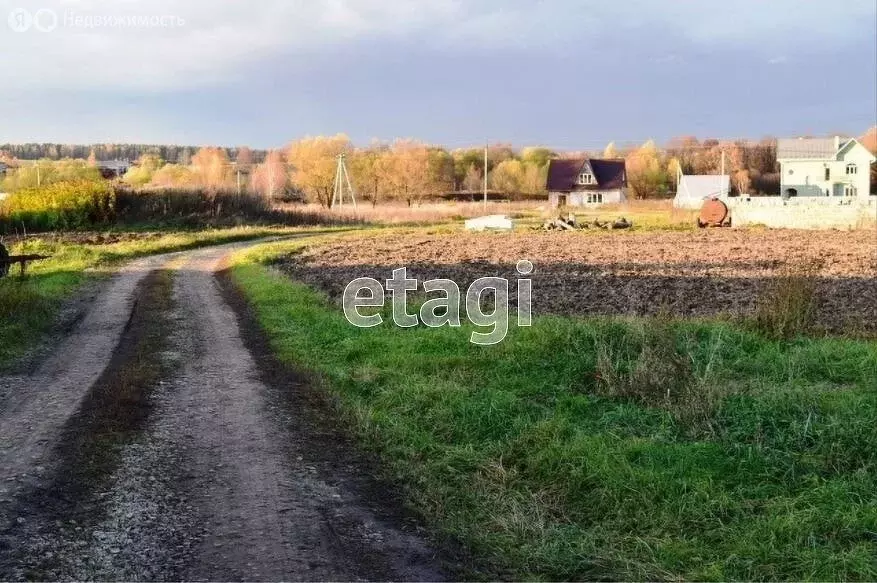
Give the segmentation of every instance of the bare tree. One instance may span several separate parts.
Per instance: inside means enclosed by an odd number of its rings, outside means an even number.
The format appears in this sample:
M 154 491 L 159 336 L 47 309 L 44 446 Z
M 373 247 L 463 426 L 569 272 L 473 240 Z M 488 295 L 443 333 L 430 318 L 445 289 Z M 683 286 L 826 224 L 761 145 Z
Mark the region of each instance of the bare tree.
M 462 186 L 463 186 L 463 190 L 470 192 L 475 192 L 481 189 L 483 184 L 483 173 L 473 164 L 471 164 L 468 169 L 464 178 Z
M 260 193 L 269 201 L 273 200 L 277 196 L 282 193 L 286 186 L 288 181 L 288 174 L 285 160 L 282 153 L 276 150 L 268 151 L 264 162 L 256 166 L 252 174 L 251 182 L 254 190 Z
M 246 146 L 242 146 L 237 149 L 235 161 L 238 168 L 247 173 L 252 168 L 254 161 L 252 150 Z

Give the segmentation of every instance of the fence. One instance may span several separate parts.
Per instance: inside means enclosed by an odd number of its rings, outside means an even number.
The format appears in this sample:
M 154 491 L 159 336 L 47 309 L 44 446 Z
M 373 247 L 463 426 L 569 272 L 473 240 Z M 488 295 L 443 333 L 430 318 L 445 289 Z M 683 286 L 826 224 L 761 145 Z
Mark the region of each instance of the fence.
M 824 229 L 834 228 L 839 229 L 868 228 L 877 226 L 877 196 L 845 198 L 826 197 L 822 198 L 783 198 L 778 196 L 764 197 L 744 197 L 723 198 L 731 212 L 732 221 L 735 226 L 760 225 L 781 228 Z

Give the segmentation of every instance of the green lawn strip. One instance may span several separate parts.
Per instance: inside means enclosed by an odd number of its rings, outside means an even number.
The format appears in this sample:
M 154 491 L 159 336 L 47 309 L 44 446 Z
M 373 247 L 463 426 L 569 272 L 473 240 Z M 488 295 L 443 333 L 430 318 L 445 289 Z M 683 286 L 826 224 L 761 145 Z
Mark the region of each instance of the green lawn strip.
M 463 542 L 481 561 L 481 575 L 524 578 L 877 579 L 877 344 L 853 340 L 804 338 L 776 342 L 726 323 L 686 322 L 673 325 L 677 340 L 700 370 L 711 363 L 714 381 L 729 390 L 716 414 L 711 431 L 691 431 L 665 410 L 595 395 L 598 345 L 632 334 L 648 320 L 538 317 L 531 328 L 513 329 L 502 345 L 486 348 L 468 344 L 469 329 L 400 329 L 387 325 L 365 330 L 351 326 L 325 296 L 266 267 L 261 263 L 301 247 L 301 242 L 261 246 L 237 256 L 232 275 L 247 295 L 281 360 L 310 371 L 337 396 L 365 442 L 383 456 L 390 476 L 404 484 L 410 501 L 437 530 Z
M 54 242 L 51 237 L 30 239 L 10 247 L 10 254 L 37 254 L 50 255 L 51 259 L 31 263 L 28 267 L 28 277 L 22 281 L 18 276 L 18 266 L 13 267 L 11 276 L 0 280 L 0 369 L 6 367 L 40 340 L 52 324 L 63 301 L 76 293 L 86 281 L 106 275 L 104 268 L 110 268 L 120 262 L 142 256 L 301 231 L 289 229 L 239 227 L 235 228 L 169 233 L 160 236 L 103 245 L 87 245 Z

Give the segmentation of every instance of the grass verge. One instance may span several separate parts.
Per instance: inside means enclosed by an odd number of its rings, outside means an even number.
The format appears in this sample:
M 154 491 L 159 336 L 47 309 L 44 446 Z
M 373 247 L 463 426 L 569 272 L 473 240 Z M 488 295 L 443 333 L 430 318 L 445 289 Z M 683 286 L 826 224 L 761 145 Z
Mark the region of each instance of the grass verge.
M 513 329 L 502 344 L 488 348 L 468 344 L 470 328 L 354 329 L 327 297 L 268 268 L 264 263 L 298 245 L 289 243 L 259 247 L 237 256 L 231 271 L 282 360 L 309 372 L 335 397 L 361 438 L 385 460 L 389 477 L 403 484 L 408 500 L 437 532 L 461 542 L 481 561 L 474 576 L 528 579 L 691 579 L 700 580 L 875 579 L 877 568 L 877 344 L 838 338 L 777 339 L 726 323 L 541 317 L 529 328 Z
M 8 367 L 40 341 L 51 328 L 63 303 L 75 295 L 84 284 L 104 276 L 109 268 L 123 261 L 142 256 L 295 232 L 289 229 L 239 228 L 179 232 L 133 239 L 109 244 L 81 244 L 55 241 L 50 237 L 29 239 L 11 246 L 10 254 L 37 254 L 52 255 L 51 259 L 31 264 L 28 268 L 28 276 L 24 279 L 18 278 L 16 266 L 10 277 L 0 279 L 0 370 Z

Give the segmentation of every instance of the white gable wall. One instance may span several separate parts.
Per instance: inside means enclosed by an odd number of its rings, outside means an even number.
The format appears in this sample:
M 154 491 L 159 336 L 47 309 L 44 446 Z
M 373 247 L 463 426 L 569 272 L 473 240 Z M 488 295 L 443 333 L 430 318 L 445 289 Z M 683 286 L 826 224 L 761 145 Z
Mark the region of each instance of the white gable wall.
M 781 160 L 781 195 L 785 195 L 790 189 L 794 189 L 799 197 L 826 196 L 844 196 L 848 186 L 855 188 L 856 196 L 868 198 L 870 191 L 870 165 L 874 158 L 860 143 L 854 141 L 852 145 L 842 150 L 835 159 L 789 159 Z M 856 168 L 856 174 L 847 174 L 847 167 L 851 162 Z
M 625 189 L 613 189 L 609 190 L 596 190 L 565 192 L 549 192 L 549 203 L 552 208 L 556 208 L 560 206 L 572 206 L 576 207 L 589 206 L 597 206 L 609 204 L 617 204 L 627 202 Z

